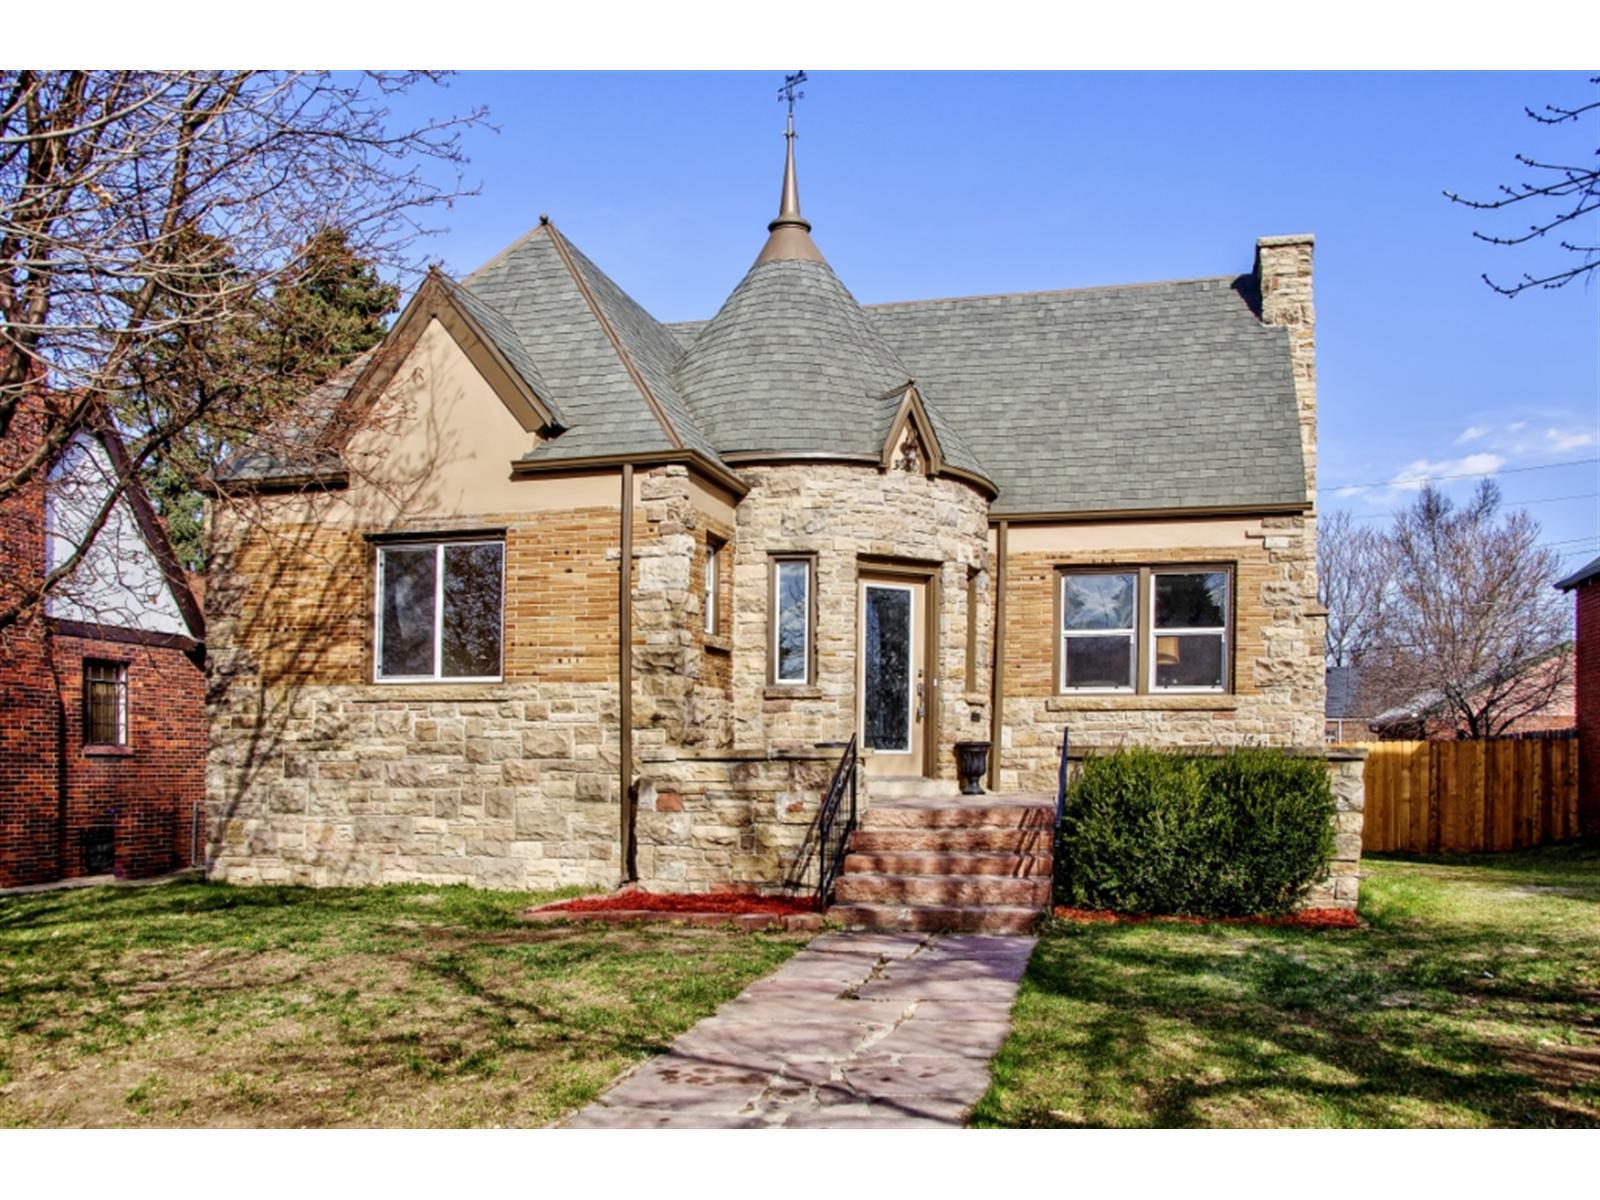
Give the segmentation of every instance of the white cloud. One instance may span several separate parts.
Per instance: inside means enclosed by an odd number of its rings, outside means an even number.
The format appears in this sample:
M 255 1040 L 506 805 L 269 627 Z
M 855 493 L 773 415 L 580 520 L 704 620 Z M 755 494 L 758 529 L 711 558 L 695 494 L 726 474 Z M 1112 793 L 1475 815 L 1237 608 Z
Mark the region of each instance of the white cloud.
M 1506 463 L 1501 455 L 1483 452 L 1459 458 L 1434 461 L 1418 458 L 1396 473 L 1388 483 L 1389 495 L 1419 491 L 1428 481 L 1456 477 L 1493 474 Z
M 1489 427 L 1483 426 L 1470 426 L 1455 439 L 1455 445 L 1461 445 L 1483 438 L 1489 431 Z
M 1594 432 L 1581 430 L 1573 431 L 1550 428 L 1546 430 L 1546 437 L 1553 451 L 1564 452 L 1596 445 L 1600 440 Z

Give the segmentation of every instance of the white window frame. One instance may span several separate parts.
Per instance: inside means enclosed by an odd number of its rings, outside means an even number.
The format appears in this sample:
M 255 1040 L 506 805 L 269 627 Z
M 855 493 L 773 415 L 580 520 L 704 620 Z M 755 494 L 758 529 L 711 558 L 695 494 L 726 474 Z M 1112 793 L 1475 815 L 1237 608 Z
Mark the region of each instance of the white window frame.
M 449 684 L 498 683 L 504 680 L 505 642 L 505 542 L 498 538 L 466 538 L 454 539 L 383 542 L 376 547 L 377 559 L 375 579 L 373 621 L 374 635 L 373 683 L 380 684 L 445 683 Z M 440 674 L 442 659 L 444 580 L 444 552 L 447 547 L 460 548 L 490 544 L 500 548 L 501 578 L 500 629 L 500 673 L 490 676 L 448 676 Z M 392 550 L 416 550 L 430 547 L 435 551 L 435 578 L 433 624 L 433 657 L 434 673 L 427 675 L 384 675 L 382 671 L 383 653 L 382 628 L 385 552 Z
M 713 636 L 718 635 L 720 623 L 720 568 L 722 545 L 708 538 L 706 542 L 704 572 L 704 633 Z
M 1229 634 L 1233 603 L 1232 572 L 1223 566 L 1168 568 L 1152 567 L 1149 572 L 1149 594 L 1146 598 L 1149 630 L 1146 671 L 1147 687 L 1150 693 L 1171 694 L 1224 694 L 1228 691 L 1230 659 Z M 1158 578 L 1162 576 L 1222 574 L 1224 581 L 1223 624 L 1215 627 L 1157 627 L 1155 609 Z M 1157 686 L 1157 644 L 1159 637 L 1189 636 L 1212 635 L 1220 637 L 1221 682 L 1215 686 Z
M 772 604 L 770 644 L 771 673 L 773 685 L 783 687 L 803 687 L 811 684 L 813 591 L 814 585 L 814 560 L 809 557 L 775 557 L 772 561 Z M 795 564 L 802 569 L 805 584 L 803 633 L 802 670 L 800 678 L 786 678 L 781 675 L 780 656 L 782 599 L 781 594 L 781 576 L 783 567 Z
M 1140 577 L 1137 570 L 1114 569 L 1098 570 L 1074 570 L 1069 568 L 1060 572 L 1058 583 L 1058 676 L 1060 693 L 1068 695 L 1126 695 L 1136 692 L 1139 667 L 1137 617 L 1138 612 Z M 1070 630 L 1066 628 L 1067 610 L 1066 587 L 1070 578 L 1087 575 L 1132 576 L 1134 590 L 1133 625 L 1126 628 Z M 1067 681 L 1067 644 L 1072 637 L 1118 637 L 1126 635 L 1129 646 L 1129 666 L 1128 681 L 1125 686 L 1070 686 Z

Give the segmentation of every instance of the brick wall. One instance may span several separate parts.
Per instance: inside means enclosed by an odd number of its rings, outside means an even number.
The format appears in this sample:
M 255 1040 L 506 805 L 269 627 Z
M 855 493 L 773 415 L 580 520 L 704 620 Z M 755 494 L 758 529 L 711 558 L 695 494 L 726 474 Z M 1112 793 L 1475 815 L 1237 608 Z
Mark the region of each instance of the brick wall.
M 1600 579 L 1591 579 L 1577 589 L 1576 718 L 1579 741 L 1579 826 L 1587 835 L 1600 835 Z

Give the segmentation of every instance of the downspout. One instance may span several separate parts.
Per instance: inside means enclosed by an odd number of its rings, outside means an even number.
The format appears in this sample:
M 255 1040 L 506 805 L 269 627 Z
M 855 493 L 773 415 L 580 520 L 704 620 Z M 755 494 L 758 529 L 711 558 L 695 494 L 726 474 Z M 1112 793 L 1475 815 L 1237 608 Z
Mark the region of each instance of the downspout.
M 998 790 L 1001 766 L 1004 690 L 1004 655 L 1008 542 L 1008 522 L 1003 520 L 998 523 L 995 580 L 993 666 L 991 686 L 991 720 L 988 786 L 991 791 Z
M 634 484 L 632 463 L 624 463 L 621 469 L 619 594 L 619 671 L 620 851 L 622 867 L 622 882 L 629 883 L 637 880 L 635 838 L 635 797 L 633 783 L 632 644 L 632 529 Z

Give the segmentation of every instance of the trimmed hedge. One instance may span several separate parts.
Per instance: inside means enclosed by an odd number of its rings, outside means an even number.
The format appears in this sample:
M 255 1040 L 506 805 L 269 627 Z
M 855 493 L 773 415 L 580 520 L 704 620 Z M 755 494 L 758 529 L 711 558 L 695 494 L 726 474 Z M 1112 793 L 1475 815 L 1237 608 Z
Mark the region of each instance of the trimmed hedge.
M 1309 886 L 1325 874 L 1333 849 L 1334 798 L 1324 763 L 1268 750 L 1244 749 L 1213 757 L 1134 748 L 1087 760 L 1067 795 L 1056 855 L 1056 889 L 1059 903 L 1131 913 L 1237 916 L 1280 913 L 1291 909 Z

